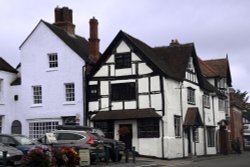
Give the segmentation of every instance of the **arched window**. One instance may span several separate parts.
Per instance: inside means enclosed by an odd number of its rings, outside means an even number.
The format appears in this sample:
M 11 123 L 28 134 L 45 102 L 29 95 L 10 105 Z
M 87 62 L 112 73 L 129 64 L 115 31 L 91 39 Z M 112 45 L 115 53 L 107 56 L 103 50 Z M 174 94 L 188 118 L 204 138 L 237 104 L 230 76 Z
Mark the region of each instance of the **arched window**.
M 22 133 L 21 130 L 22 129 L 21 126 L 21 122 L 17 120 L 16 120 L 12 122 L 11 133 L 14 134 L 21 134 Z

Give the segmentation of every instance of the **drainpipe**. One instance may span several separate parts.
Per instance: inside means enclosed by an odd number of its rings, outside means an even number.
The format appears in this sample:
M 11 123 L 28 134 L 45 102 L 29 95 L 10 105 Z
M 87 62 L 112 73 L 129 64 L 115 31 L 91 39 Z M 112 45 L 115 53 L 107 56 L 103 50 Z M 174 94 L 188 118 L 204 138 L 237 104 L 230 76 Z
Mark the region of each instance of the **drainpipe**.
M 165 96 L 164 91 L 165 93 L 164 88 L 163 80 L 164 82 L 164 80 L 162 76 L 160 76 L 160 85 L 161 89 L 162 101 L 162 116 L 161 120 L 162 130 L 161 128 L 162 132 L 161 142 L 162 148 L 162 159 L 166 158 L 165 157 L 165 151 L 164 153 L 165 149 L 164 140 L 165 133 L 164 130 L 165 132 L 164 126 L 164 122 L 163 118 L 165 115 Z
M 87 106 L 86 91 L 87 91 L 86 86 L 86 82 L 87 84 L 86 79 L 86 68 L 85 64 L 82 68 L 82 87 L 83 91 L 82 89 L 83 95 L 83 125 L 86 126 L 87 126 L 87 114 L 88 116 L 87 111 Z
M 165 156 L 164 149 L 165 151 L 164 146 L 165 146 L 164 143 L 164 135 L 165 137 L 164 128 L 164 122 L 162 118 L 161 118 L 162 132 L 161 142 L 162 144 L 162 159 L 166 158 L 165 157 Z
M 207 142 L 206 139 L 207 141 L 206 132 L 206 127 L 205 114 L 204 99 L 204 95 L 202 95 L 202 106 L 203 118 L 204 128 L 203 132 L 204 140 L 204 155 L 207 155 Z
M 181 118 L 182 132 L 182 144 L 183 148 L 182 146 L 183 154 L 183 159 L 185 156 L 185 147 L 184 132 L 183 125 L 184 121 L 183 112 L 183 101 L 182 92 L 183 86 L 183 82 L 181 82 L 180 87 L 180 106 L 181 116 L 182 120 Z

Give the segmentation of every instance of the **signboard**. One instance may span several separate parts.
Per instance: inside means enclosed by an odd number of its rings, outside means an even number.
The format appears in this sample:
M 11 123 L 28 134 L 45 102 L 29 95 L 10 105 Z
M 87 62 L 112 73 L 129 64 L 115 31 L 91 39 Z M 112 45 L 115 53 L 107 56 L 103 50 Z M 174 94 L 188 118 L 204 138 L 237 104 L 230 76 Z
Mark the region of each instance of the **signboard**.
M 79 149 L 80 164 L 80 166 L 89 166 L 90 164 L 90 153 L 89 149 Z
M 46 133 L 46 136 L 49 143 L 57 143 L 57 140 L 54 134 L 55 133 Z

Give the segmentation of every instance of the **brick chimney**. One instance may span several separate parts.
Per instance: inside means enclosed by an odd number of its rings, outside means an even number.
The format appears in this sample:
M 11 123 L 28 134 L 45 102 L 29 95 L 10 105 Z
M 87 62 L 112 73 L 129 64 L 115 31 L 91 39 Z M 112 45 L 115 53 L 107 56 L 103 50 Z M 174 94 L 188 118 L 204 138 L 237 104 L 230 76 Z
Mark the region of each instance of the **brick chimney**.
M 60 8 L 58 7 L 56 8 L 55 9 L 55 21 L 54 25 L 55 25 L 61 28 L 70 34 L 74 35 L 75 33 L 75 26 L 72 22 L 72 10 L 67 7 Z
M 90 59 L 94 61 L 95 62 L 99 59 L 100 55 L 99 54 L 99 42 L 100 40 L 98 38 L 98 20 L 93 17 L 89 22 L 90 26 L 90 30 L 89 45 L 89 53 Z

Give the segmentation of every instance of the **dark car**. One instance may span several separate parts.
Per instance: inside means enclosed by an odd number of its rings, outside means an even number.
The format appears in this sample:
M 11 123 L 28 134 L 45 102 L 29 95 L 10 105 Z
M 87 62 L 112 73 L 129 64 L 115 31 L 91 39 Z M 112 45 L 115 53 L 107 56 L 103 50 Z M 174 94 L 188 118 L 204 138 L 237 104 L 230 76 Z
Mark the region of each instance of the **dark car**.
M 1 143 L 0 144 L 0 164 L 4 164 L 4 150 L 6 153 L 6 161 L 7 165 L 20 165 L 21 163 L 22 158 L 23 156 L 23 152 L 19 150 L 14 147 L 10 146 L 6 146 L 5 144 Z
M 14 147 L 20 150 L 25 154 L 27 154 L 27 153 L 30 149 L 36 145 L 38 144 L 36 143 L 32 140 L 24 135 L 16 134 L 0 134 L 0 143 L 2 143 L 6 145 Z
M 84 131 L 88 131 L 95 136 L 95 138 L 101 141 L 107 146 L 109 151 L 109 155 L 111 159 L 113 162 L 120 161 L 125 150 L 125 143 L 121 141 L 113 139 L 106 138 L 105 135 L 102 130 L 97 128 L 84 126 L 74 125 L 58 125 L 57 129 L 66 130 L 73 130 Z
M 89 132 L 84 131 L 66 130 L 56 130 L 52 132 L 51 132 L 54 136 L 56 140 L 56 142 L 52 143 L 49 142 L 46 135 L 39 139 L 37 140 L 41 143 L 46 145 L 50 145 L 54 148 L 59 148 L 65 146 L 72 147 L 78 149 L 89 149 L 90 153 L 91 162 L 96 161 L 97 157 L 100 160 L 104 159 L 105 156 L 104 151 L 104 147 L 102 142 L 95 140 L 94 136 Z M 98 154 L 97 152 L 98 150 Z

